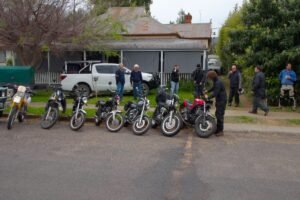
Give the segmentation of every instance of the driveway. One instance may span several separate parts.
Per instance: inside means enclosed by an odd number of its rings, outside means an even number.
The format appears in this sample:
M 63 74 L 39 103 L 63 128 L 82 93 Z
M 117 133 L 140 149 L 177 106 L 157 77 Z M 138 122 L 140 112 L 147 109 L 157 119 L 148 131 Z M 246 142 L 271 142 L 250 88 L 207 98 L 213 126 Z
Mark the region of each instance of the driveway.
M 101 199 L 110 200 L 178 199 L 213 200 L 247 199 L 298 200 L 300 196 L 300 135 L 241 133 L 228 133 L 223 137 L 219 138 L 201 139 L 193 135 L 191 129 L 185 129 L 173 138 L 167 138 L 160 135 L 159 130 L 152 130 L 143 136 L 134 136 L 129 128 L 123 129 L 118 133 L 108 133 L 104 127 L 96 127 L 91 124 L 86 124 L 84 128 L 78 132 L 71 131 L 66 122 L 60 122 L 50 130 L 41 130 L 37 121 L 27 121 L 23 124 L 16 123 L 11 131 L 6 130 L 4 119 L 0 119 L 0 199 L 7 200 L 40 200 L 97 200 Z

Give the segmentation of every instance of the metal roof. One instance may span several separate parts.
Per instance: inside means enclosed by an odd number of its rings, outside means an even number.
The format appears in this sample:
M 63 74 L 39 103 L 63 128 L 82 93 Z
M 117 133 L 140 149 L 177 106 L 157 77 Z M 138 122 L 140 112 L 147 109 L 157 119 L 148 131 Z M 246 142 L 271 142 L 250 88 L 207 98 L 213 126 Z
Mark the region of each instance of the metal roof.
M 118 41 L 110 41 L 106 43 L 109 48 L 120 50 L 203 50 L 208 49 L 207 42 L 204 40 L 200 40 L 180 39 L 176 38 L 174 39 L 133 39 Z

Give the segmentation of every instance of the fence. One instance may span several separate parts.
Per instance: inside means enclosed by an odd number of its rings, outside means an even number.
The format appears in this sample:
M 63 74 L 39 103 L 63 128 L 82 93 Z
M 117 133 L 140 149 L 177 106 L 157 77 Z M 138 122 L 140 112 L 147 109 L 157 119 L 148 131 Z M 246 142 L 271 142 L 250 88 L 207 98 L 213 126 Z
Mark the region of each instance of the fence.
M 35 74 L 35 84 L 40 84 L 42 85 L 47 84 L 51 84 L 60 83 L 60 74 L 62 73 L 52 72 L 38 72 L 36 73 Z
M 41 85 L 45 84 L 49 84 L 60 83 L 60 73 L 54 72 L 39 72 L 35 73 L 35 84 L 41 84 Z M 187 81 L 191 80 L 191 74 L 189 73 L 180 73 L 179 76 L 180 80 L 183 81 Z M 170 82 L 171 74 L 172 73 L 163 73 L 163 83 L 165 84 Z M 159 72 L 159 76 L 161 79 L 161 75 Z

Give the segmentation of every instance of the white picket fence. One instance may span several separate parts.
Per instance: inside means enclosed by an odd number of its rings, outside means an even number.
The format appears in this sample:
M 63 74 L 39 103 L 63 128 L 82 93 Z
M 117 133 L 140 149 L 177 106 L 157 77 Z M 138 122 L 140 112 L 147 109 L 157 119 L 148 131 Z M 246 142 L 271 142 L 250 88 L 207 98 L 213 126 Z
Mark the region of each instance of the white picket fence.
M 54 72 L 38 72 L 36 73 L 35 74 L 35 84 L 40 84 L 42 85 L 47 84 L 51 84 L 60 83 L 60 74 L 62 73 Z
M 39 72 L 35 73 L 35 84 L 40 84 L 42 85 L 47 84 L 51 84 L 60 83 L 60 73 L 56 72 Z M 185 81 L 191 80 L 191 74 L 189 73 L 180 73 L 179 76 L 180 76 L 180 80 Z M 169 82 L 171 77 L 171 73 L 163 73 L 163 84 L 165 84 Z M 161 76 L 160 72 L 159 74 L 159 78 Z

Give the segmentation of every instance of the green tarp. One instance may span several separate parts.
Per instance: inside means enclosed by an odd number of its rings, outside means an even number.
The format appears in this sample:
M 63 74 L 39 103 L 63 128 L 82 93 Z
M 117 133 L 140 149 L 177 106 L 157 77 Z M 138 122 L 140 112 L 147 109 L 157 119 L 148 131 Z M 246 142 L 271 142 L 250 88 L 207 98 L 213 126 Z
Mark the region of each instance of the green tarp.
M 12 83 L 24 85 L 33 85 L 34 83 L 34 70 L 32 67 L 24 66 L 0 66 L 0 83 Z

